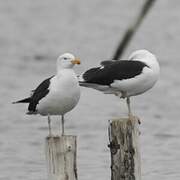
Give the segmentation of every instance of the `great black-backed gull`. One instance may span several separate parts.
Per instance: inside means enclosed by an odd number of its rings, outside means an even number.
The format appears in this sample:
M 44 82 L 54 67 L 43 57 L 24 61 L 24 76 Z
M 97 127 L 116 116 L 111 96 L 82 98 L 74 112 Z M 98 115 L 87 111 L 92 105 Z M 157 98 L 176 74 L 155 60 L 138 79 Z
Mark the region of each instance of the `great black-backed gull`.
M 64 135 L 64 115 L 71 110 L 76 106 L 79 100 L 80 96 L 80 89 L 78 81 L 77 76 L 74 71 L 73 68 L 75 64 L 80 64 L 80 60 L 75 58 L 73 54 L 67 53 L 66 53 L 58 57 L 57 62 L 57 74 L 43 81 L 36 89 L 32 91 L 32 95 L 30 97 L 14 102 L 15 103 L 29 103 L 28 110 L 27 114 L 39 114 L 44 116 L 48 116 L 49 133 L 51 136 L 51 124 L 50 115 L 61 115 L 62 127 L 62 135 Z
M 153 87 L 157 80 L 159 76 L 160 70 L 159 64 L 156 58 L 153 54 L 146 50 L 137 50 L 131 54 L 128 60 L 116 60 L 102 61 L 101 66 L 89 69 L 79 76 L 79 80 L 80 86 L 91 88 L 104 92 L 106 94 L 114 94 L 122 98 L 127 98 L 128 113 L 129 117 L 133 117 L 132 116 L 130 105 L 130 96 L 135 96 L 143 93 Z

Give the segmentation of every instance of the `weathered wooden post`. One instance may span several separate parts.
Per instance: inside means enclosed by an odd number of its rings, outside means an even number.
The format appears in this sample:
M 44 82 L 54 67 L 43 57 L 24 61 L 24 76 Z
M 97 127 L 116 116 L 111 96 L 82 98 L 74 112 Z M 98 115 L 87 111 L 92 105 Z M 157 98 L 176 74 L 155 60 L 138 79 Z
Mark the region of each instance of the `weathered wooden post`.
M 130 119 L 128 118 L 121 118 L 112 120 L 109 125 L 109 138 L 110 144 L 107 146 L 110 148 L 111 156 L 111 180 L 141 180 L 141 176 L 140 155 L 140 149 L 138 141 L 139 141 L 139 135 L 140 133 L 138 128 L 139 124 L 139 119 L 136 117 L 134 117 Z
M 46 140 L 46 149 L 45 147 L 47 163 L 48 171 L 48 180 L 77 180 L 77 174 L 76 155 L 76 146 L 77 148 L 76 140 L 76 136 L 68 135 L 65 135 L 61 136 L 55 136 L 47 137 Z

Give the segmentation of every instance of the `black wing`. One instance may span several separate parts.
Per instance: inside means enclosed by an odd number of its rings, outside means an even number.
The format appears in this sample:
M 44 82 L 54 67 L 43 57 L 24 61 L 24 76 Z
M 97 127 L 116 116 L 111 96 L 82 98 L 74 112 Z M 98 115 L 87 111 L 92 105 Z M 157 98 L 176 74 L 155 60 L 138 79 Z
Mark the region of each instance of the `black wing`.
M 113 64 L 113 63 L 117 61 L 113 60 L 104 60 L 106 61 L 102 61 L 100 64 L 103 66 L 105 66 Z
M 129 79 L 134 77 L 140 74 L 145 66 L 149 67 L 144 63 L 139 61 L 133 61 L 121 60 L 119 61 L 105 61 L 105 63 L 102 62 L 101 64 L 105 66 L 101 67 L 99 67 L 90 69 L 83 74 L 83 78 L 86 84 L 87 83 L 91 83 L 103 85 L 110 85 L 114 80 L 118 80 Z
M 36 107 L 40 100 L 48 94 L 49 90 L 50 81 L 52 77 L 55 77 L 53 76 L 45 80 L 34 90 L 33 89 L 33 93 L 31 97 L 30 98 L 30 102 L 28 108 L 28 109 L 30 112 L 34 112 L 36 111 Z

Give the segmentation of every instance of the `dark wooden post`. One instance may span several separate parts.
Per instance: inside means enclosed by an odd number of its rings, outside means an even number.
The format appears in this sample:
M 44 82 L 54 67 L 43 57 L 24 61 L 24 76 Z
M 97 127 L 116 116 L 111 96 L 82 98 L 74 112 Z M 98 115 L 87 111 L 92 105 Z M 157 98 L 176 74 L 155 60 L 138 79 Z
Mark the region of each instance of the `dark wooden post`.
M 134 117 L 130 119 L 128 118 L 121 118 L 112 120 L 109 125 L 109 138 L 110 142 L 109 146 L 111 154 L 111 180 L 141 180 L 141 172 L 140 157 L 139 136 L 140 133 L 138 128 L 139 124 L 139 119 L 136 117 Z

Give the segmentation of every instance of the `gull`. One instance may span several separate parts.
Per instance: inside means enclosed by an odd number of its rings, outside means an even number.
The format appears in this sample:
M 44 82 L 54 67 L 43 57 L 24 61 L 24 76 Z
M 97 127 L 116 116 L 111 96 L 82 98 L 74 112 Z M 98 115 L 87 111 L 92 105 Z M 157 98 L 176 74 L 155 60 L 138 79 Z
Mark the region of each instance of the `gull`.
M 114 60 L 102 61 L 100 66 L 89 69 L 83 73 L 79 77 L 79 84 L 84 87 L 91 88 L 101 91 L 106 94 L 113 94 L 121 98 L 126 98 L 127 105 L 128 109 L 128 114 L 129 118 L 133 117 L 130 105 L 130 96 L 136 96 L 142 94 L 153 87 L 157 81 L 159 76 L 160 70 L 159 64 L 157 60 L 155 55 L 148 51 L 144 49 L 140 50 L 137 50 L 132 53 L 127 60 Z
M 80 89 L 77 76 L 74 71 L 73 68 L 75 64 L 80 64 L 80 60 L 73 55 L 69 53 L 66 53 L 58 57 L 57 62 L 57 71 L 56 75 L 50 77 L 50 78 L 46 79 L 34 90 L 33 90 L 31 95 L 27 98 L 14 102 L 12 103 L 28 103 L 28 110 L 27 114 L 31 115 L 32 114 L 39 114 L 43 116 L 48 116 L 49 137 L 50 136 L 52 135 L 51 130 L 51 120 L 50 116 L 53 115 L 59 115 L 61 116 L 62 128 L 62 135 L 64 135 L 64 115 L 68 112 L 72 110 L 77 104 L 80 98 Z

